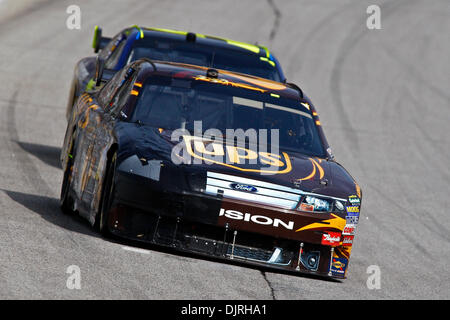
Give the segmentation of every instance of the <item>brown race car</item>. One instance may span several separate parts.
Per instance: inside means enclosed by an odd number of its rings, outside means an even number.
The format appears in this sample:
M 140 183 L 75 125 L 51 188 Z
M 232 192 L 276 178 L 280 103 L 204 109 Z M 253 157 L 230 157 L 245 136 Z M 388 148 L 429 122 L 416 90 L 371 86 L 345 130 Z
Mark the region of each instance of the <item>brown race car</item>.
M 91 94 L 85 93 L 78 98 L 70 115 L 61 158 L 65 172 L 61 193 L 61 204 L 64 212 L 76 211 L 102 232 L 195 253 L 280 269 L 339 278 L 345 278 L 361 203 L 361 190 L 349 173 L 334 160 L 324 135 L 316 110 L 311 102 L 297 86 L 227 71 L 176 63 L 158 62 L 142 59 L 125 66 L 105 86 Z

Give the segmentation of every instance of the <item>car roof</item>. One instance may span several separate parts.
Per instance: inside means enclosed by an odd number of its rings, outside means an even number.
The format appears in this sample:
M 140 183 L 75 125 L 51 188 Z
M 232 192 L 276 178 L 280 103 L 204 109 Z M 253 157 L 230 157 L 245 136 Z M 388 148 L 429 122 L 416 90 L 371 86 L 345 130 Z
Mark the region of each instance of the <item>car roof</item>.
M 150 37 L 158 36 L 166 38 L 170 38 L 181 41 L 186 41 L 188 35 L 194 35 L 194 40 L 197 44 L 238 51 L 248 53 L 252 53 L 261 57 L 265 57 L 270 61 L 274 61 L 273 56 L 270 52 L 267 47 L 261 45 L 251 44 L 215 36 L 207 35 L 185 31 L 161 28 L 140 27 L 140 26 L 135 25 L 127 29 L 130 30 L 135 30 L 138 35 L 135 39 L 144 38 L 146 35 Z
M 260 45 L 256 45 L 218 37 L 184 31 L 169 29 L 157 28 L 141 27 L 136 24 L 121 31 L 129 37 L 129 46 L 136 40 L 155 39 L 159 38 L 176 42 L 195 42 L 195 46 L 201 46 L 208 50 L 217 49 L 220 51 L 231 52 L 229 53 L 236 52 L 251 56 L 253 55 L 261 60 L 266 62 L 276 69 L 276 74 L 277 72 L 281 81 L 286 81 L 285 76 L 280 64 L 275 56 L 264 46 Z M 126 61 L 121 59 L 122 63 Z
M 291 99 L 298 99 L 303 100 L 303 93 L 300 88 L 292 84 L 282 83 L 250 75 L 219 69 L 211 69 L 206 67 L 181 63 L 157 61 L 152 61 L 144 58 L 131 63 L 135 66 L 138 65 L 149 64 L 141 69 L 137 81 L 143 82 L 149 77 L 155 74 L 161 76 L 200 80 L 205 81 L 238 87 L 245 89 L 258 91 L 262 93 L 268 93 L 275 97 L 283 97 Z M 210 76 L 210 71 L 214 71 L 218 72 L 217 78 Z
M 153 28 L 141 28 L 144 32 L 144 37 L 148 34 L 149 36 L 160 35 L 169 36 L 175 39 L 179 39 L 181 41 L 186 41 L 186 37 L 189 35 L 195 35 L 194 40 L 197 44 L 212 46 L 225 49 L 229 49 L 248 53 L 251 52 L 256 55 L 265 57 L 269 58 L 271 54 L 270 54 L 269 50 L 265 47 L 237 41 L 203 34 L 169 29 Z

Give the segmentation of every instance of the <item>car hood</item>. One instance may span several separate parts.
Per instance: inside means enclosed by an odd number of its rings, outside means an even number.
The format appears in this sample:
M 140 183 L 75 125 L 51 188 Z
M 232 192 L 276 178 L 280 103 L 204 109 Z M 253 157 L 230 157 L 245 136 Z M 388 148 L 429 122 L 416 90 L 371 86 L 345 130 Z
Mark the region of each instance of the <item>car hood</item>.
M 359 193 L 357 184 L 347 171 L 337 162 L 321 158 L 309 156 L 287 150 L 280 150 L 275 154 L 267 150 L 254 152 L 240 148 L 228 143 L 211 146 L 203 139 L 186 135 L 180 135 L 172 141 L 172 131 L 164 130 L 148 126 L 142 126 L 127 122 L 119 122 L 114 129 L 119 146 L 118 155 L 118 163 L 134 155 L 143 161 L 160 160 L 166 164 L 165 172 L 175 181 L 182 185 L 182 180 L 191 180 L 186 183 L 190 189 L 201 189 L 208 174 L 212 172 L 226 175 L 232 179 L 246 178 L 297 189 L 307 192 L 342 198 Z M 207 156 L 209 150 L 214 150 L 217 157 Z M 239 156 L 249 156 L 254 163 L 250 163 L 249 159 L 245 159 Z

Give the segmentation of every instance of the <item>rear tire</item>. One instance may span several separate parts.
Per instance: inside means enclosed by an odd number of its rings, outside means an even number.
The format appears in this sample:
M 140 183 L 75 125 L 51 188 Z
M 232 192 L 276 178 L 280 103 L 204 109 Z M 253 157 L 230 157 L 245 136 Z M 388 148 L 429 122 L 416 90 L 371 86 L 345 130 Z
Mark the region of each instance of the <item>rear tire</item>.
M 69 119 L 73 109 L 74 101 L 75 103 L 76 87 L 76 82 L 75 77 L 72 81 L 71 87 L 70 89 L 69 96 L 66 108 L 66 119 Z
M 71 146 L 67 149 L 69 149 L 68 160 L 64 173 L 60 196 L 60 206 L 63 213 L 68 214 L 74 214 L 73 206 L 74 202 L 70 195 L 71 184 L 73 176 L 72 175 L 74 161 L 75 155 L 73 151 L 74 149 L 74 142 L 72 139 Z

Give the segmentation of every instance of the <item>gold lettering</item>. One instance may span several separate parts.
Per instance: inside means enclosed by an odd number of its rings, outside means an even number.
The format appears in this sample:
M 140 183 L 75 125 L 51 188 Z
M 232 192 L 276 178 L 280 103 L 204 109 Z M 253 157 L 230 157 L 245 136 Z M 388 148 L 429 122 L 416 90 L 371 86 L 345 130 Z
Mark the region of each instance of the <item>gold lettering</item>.
M 246 159 L 257 159 L 258 155 L 255 151 L 243 148 L 242 147 L 230 146 L 226 146 L 228 157 L 231 163 L 242 164 L 246 161 L 242 162 L 240 161 L 241 159 L 245 160 Z M 239 151 L 240 150 L 244 151 L 244 154 L 240 154 Z
M 273 154 L 266 152 L 259 152 L 260 158 L 261 163 L 268 164 L 272 166 L 275 166 L 280 167 L 284 166 L 284 163 L 280 160 L 279 159 L 281 159 L 281 155 Z M 278 159 L 276 159 L 277 156 Z
M 223 146 L 221 144 L 215 143 L 211 143 L 208 145 L 212 145 L 213 150 L 211 151 L 206 149 L 205 146 L 205 141 L 195 140 L 194 143 L 195 150 L 201 154 L 203 154 L 215 156 L 223 156 L 224 154 Z

